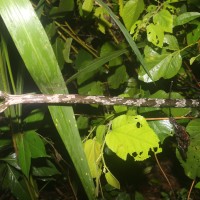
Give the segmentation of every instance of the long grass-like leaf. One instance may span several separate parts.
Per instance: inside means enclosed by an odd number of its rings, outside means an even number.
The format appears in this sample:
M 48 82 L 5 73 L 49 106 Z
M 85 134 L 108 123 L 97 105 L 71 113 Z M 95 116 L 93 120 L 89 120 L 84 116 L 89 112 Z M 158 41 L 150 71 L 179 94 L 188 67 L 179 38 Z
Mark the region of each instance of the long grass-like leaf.
M 108 55 L 101 57 L 97 58 L 94 60 L 84 68 L 80 70 L 75 74 L 69 78 L 66 82 L 66 84 L 67 84 L 72 81 L 76 78 L 81 74 L 86 74 L 86 73 L 94 71 L 103 65 L 107 62 L 120 56 L 123 54 L 127 53 L 129 51 L 126 49 L 121 49 L 123 50 L 118 50 L 114 52 L 113 52 Z M 82 68 L 81 65 L 80 68 Z
M 98 3 L 107 11 L 113 20 L 117 25 L 120 29 L 127 41 L 130 46 L 140 62 L 143 68 L 150 78 L 153 80 L 150 73 L 149 72 L 145 65 L 144 60 L 136 44 L 131 36 L 127 30 L 124 26 L 117 18 L 113 12 L 111 10 L 106 4 L 101 1 L 103 0 L 94 0 Z
M 5 24 L 28 70 L 41 91 L 44 93 L 68 93 L 66 86 L 59 68 L 58 64 L 47 36 L 38 18 L 35 13 L 29 0 L 4 0 L 0 2 L 0 13 Z M 88 197 L 88 199 L 94 199 L 93 195 L 94 193 L 94 185 L 82 146 L 82 144 L 76 123 L 73 111 L 71 107 L 57 106 L 51 106 L 49 109 L 55 125 L 65 146 L 69 153 L 84 187 Z

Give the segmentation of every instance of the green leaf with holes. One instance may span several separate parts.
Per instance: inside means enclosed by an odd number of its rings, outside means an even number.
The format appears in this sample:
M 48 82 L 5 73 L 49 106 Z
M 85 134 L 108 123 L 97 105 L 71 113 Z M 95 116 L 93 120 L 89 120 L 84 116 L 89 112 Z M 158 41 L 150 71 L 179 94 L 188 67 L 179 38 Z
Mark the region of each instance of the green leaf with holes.
M 139 115 L 135 116 L 121 115 L 113 120 L 112 125 L 112 129 L 106 136 L 106 143 L 111 150 L 117 154 L 121 159 L 125 160 L 127 159 L 127 155 L 129 154 L 134 157 L 135 161 L 141 161 L 147 159 L 149 156 L 149 151 L 151 150 L 157 153 L 162 151 L 159 147 L 159 140 L 157 136 L 154 132 L 149 126 L 145 119 L 141 116 Z
M 160 49 L 163 45 L 164 36 L 164 32 L 161 26 L 157 25 L 155 25 L 151 23 L 151 25 L 150 23 L 147 27 L 147 37 L 148 41 L 152 43 L 156 46 L 160 47 Z
M 189 133 L 190 137 L 190 144 L 188 148 L 186 162 L 182 160 L 182 159 L 178 151 L 177 152 L 177 156 L 181 164 L 184 169 L 185 173 L 188 177 L 192 179 L 197 179 L 195 178 L 200 177 L 200 153 L 199 155 L 200 149 L 200 145 L 199 140 L 200 142 L 200 136 L 199 132 L 200 128 L 200 119 L 194 119 L 187 125 L 186 130 Z
M 165 33 L 166 32 L 172 33 L 173 23 L 173 17 L 170 13 L 170 12 L 164 9 L 160 11 L 155 15 L 154 14 L 153 21 L 155 25 L 159 25 L 162 29 Z

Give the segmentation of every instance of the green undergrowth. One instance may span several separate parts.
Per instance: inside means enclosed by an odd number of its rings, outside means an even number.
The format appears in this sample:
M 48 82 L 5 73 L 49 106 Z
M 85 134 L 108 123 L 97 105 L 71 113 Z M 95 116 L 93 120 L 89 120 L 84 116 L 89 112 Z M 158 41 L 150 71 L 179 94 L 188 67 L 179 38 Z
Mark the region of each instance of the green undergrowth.
M 13 94 L 34 93 L 54 94 L 59 93 L 70 94 L 116 96 L 136 98 L 152 98 L 171 99 L 199 98 L 200 92 L 199 84 L 200 76 L 199 72 L 200 2 L 193 0 L 180 1 L 176 0 L 153 1 L 139 0 L 112 0 L 108 1 L 96 0 L 47 0 L 19 0 L 11 1 L 0 1 L 1 26 L 0 39 L 0 90 Z M 74 199 L 134 199 L 138 200 L 147 199 L 198 199 L 200 184 L 198 180 L 200 176 L 199 152 L 200 148 L 199 137 L 200 124 L 198 108 L 167 108 L 84 105 L 40 105 L 36 104 L 32 106 L 26 105 L 18 105 L 10 107 L 0 117 L 0 184 L 0 198 L 33 199 L 57 199 L 67 197 Z M 178 125 L 178 132 L 169 120 L 169 116 L 175 118 Z M 186 140 L 189 134 L 189 146 Z M 183 158 L 182 153 L 186 154 L 186 159 Z M 52 196 L 46 195 L 51 191 Z

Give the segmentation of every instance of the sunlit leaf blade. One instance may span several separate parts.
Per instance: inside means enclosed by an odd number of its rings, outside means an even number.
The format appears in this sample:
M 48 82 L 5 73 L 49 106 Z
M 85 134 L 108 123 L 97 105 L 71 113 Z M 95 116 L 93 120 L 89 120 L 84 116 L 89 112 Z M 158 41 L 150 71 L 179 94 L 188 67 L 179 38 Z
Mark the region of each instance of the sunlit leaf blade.
M 7 0 L 0 2 L 0 12 L 3 20 L 8 30 L 11 35 L 18 50 L 28 70 L 41 91 L 44 93 L 68 93 L 57 62 L 47 36 L 32 7 L 31 3 L 27 0 Z M 49 109 L 56 127 L 70 155 L 82 182 L 89 199 L 93 199 L 94 189 L 94 184 L 92 179 L 83 149 L 73 112 L 72 107 L 52 106 Z
M 105 139 L 107 144 L 110 149 L 114 152 L 121 158 L 124 160 L 128 159 L 127 158 L 128 153 L 129 154 L 134 157 L 135 161 L 141 161 L 147 159 L 149 156 L 149 151 L 151 150 L 157 153 L 158 153 L 162 150 L 159 147 L 159 140 L 157 136 L 154 132 L 149 126 L 146 121 L 143 117 L 139 115 L 135 116 L 122 115 L 120 116 L 115 118 L 112 123 L 112 130 L 107 134 Z
M 133 39 L 129 33 L 123 25 L 117 18 L 115 15 L 107 5 L 100 0 L 96 0 L 96 2 L 98 2 L 110 15 L 113 20 L 117 25 L 120 29 L 125 37 L 128 43 L 137 57 L 141 64 L 144 69 L 144 70 L 152 80 L 153 81 L 154 81 L 151 75 L 145 65 L 144 60 L 136 44 Z

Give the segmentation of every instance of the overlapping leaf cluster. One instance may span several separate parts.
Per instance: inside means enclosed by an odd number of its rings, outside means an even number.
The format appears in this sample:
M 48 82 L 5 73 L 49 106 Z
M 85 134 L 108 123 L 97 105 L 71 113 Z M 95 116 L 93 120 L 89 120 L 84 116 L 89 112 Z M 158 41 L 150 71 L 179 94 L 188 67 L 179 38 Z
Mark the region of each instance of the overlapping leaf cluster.
M 14 7 L 9 7 L 13 2 L 5 4 L 0 4 L 1 15 L 9 33 L 2 29 L 0 45 L 0 59 L 1 63 L 0 72 L 0 89 L 8 92 L 21 93 L 25 91 L 32 92 L 32 85 L 36 84 L 40 91 L 46 93 L 77 93 L 85 95 L 96 95 L 119 96 L 138 98 L 142 97 L 161 98 L 184 98 L 198 95 L 198 75 L 195 70 L 199 67 L 200 14 L 198 10 L 200 4 L 194 0 L 181 1 L 177 0 L 154 1 L 136 0 L 113 0 L 109 1 L 95 0 L 73 0 L 31 1 L 35 14 L 28 0 L 18 0 L 14 2 Z M 53 122 L 72 160 L 89 199 L 93 198 L 94 192 L 97 197 L 103 191 L 100 179 L 104 176 L 108 183 L 115 188 L 120 188 L 120 183 L 110 169 L 105 160 L 106 155 L 112 152 L 124 161 L 131 155 L 136 162 L 144 162 L 154 153 L 160 153 L 162 145 L 167 137 L 173 136 L 173 129 L 167 117 L 183 117 L 189 115 L 193 117 L 198 116 L 199 111 L 191 108 L 180 109 L 138 108 L 122 106 L 106 107 L 99 107 L 95 105 L 84 107 L 76 105 L 74 109 L 76 116 L 70 107 L 49 107 Z M 56 131 L 48 130 L 43 120 L 44 115 L 48 120 L 48 124 L 52 124 L 47 111 L 31 109 L 19 106 L 9 110 L 5 115 L 6 119 L 12 119 L 8 124 L 1 124 L 2 139 L 0 141 L 0 149 L 4 152 L 1 161 L 0 173 L 5 174 L 1 180 L 3 189 L 9 188 L 16 197 L 22 199 L 33 199 L 38 197 L 37 180 L 49 181 L 54 180 L 55 175 L 68 172 L 61 167 L 59 172 L 51 158 L 59 161 L 58 154 L 53 144 L 42 136 L 47 130 L 49 136 L 54 135 Z M 186 175 L 192 179 L 199 177 L 199 157 L 197 153 L 199 148 L 198 140 L 199 120 L 193 120 L 187 126 L 187 130 L 191 137 L 190 145 L 187 152 L 188 160 L 184 162 L 177 151 L 177 156 L 183 167 Z M 11 39 L 4 36 L 10 34 L 24 62 L 22 65 L 20 56 L 16 53 L 16 61 L 9 57 L 10 52 L 17 51 L 9 48 Z M 19 9 L 27 4 L 26 11 L 29 7 L 31 15 L 23 17 L 24 11 Z M 28 85 L 23 82 L 28 74 L 32 76 L 34 81 Z M 9 12 L 16 8 L 20 15 L 12 19 Z M 154 120 L 146 122 L 145 118 L 164 118 L 166 120 Z M 170 81 L 174 81 L 173 89 L 177 92 L 170 92 Z M 48 145 L 54 148 L 54 153 L 47 152 Z M 33 161 L 42 160 L 43 164 L 39 166 Z M 122 193 L 118 192 L 115 197 L 123 197 Z M 92 177 L 95 181 L 96 191 L 92 182 Z M 186 124 L 190 121 L 186 119 L 181 121 Z M 67 154 L 60 149 L 62 156 Z M 83 148 L 80 138 L 84 140 Z M 43 131 L 38 132 L 39 126 Z M 24 71 L 25 66 L 29 72 Z M 24 113 L 29 116 L 22 117 Z M 7 133 L 12 133 L 8 138 Z M 29 20 L 32 15 L 33 21 Z M 181 89 L 186 87 L 186 91 Z M 13 61 L 17 66 L 13 65 Z

